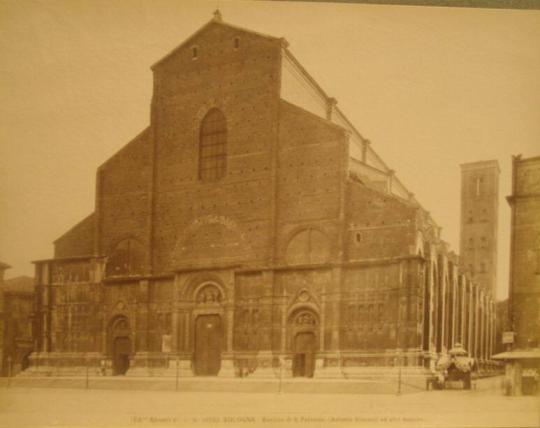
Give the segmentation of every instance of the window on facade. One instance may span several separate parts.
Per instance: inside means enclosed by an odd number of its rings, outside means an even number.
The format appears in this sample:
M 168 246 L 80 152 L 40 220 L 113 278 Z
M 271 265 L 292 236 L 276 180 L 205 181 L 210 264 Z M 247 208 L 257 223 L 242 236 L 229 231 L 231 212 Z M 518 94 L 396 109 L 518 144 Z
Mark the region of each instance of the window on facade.
M 237 49 L 239 48 L 240 42 L 240 40 L 237 36 L 234 40 L 234 48 Z
M 194 59 L 194 60 L 198 58 L 198 47 L 194 47 L 196 46 L 192 47 L 192 59 Z
M 200 131 L 199 164 L 199 179 L 203 181 L 215 181 L 223 177 L 226 173 L 227 137 L 226 119 L 222 112 L 217 109 L 212 109 L 206 115 L 201 124 Z
M 125 276 L 142 274 L 144 271 L 146 257 L 146 253 L 144 248 L 137 240 L 129 238 L 131 239 L 126 239 L 117 244 L 117 245 L 108 258 L 106 266 L 106 272 L 108 276 Z
M 469 249 L 473 249 L 474 247 L 474 240 L 473 238 L 469 238 L 468 241 L 468 247 Z
M 485 237 L 481 237 L 481 248 L 486 248 L 487 244 L 487 238 Z
M 481 273 L 485 273 L 486 271 L 486 265 L 485 263 L 481 263 L 480 266 L 480 271 Z

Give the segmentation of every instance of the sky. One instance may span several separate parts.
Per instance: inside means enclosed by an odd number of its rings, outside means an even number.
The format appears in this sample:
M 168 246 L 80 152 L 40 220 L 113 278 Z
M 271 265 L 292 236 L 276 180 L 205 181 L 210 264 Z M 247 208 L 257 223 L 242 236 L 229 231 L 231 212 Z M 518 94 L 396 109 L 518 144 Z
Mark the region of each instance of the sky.
M 31 261 L 53 257 L 53 241 L 94 210 L 96 168 L 148 125 L 152 85 L 151 65 L 171 51 L 210 19 L 218 3 L 225 22 L 287 39 L 291 51 L 328 94 L 338 100 L 338 106 L 441 226 L 443 238 L 458 252 L 460 215 L 460 163 L 496 159 L 500 164 L 498 299 L 506 298 L 508 285 L 510 211 L 504 197 L 511 193 L 511 155 L 521 154 L 525 157 L 540 155 L 540 11 L 289 2 L 236 1 L 100 0 L 55 1 L 1 0 L 0 9 L 0 260 L 12 266 L 5 276 L 34 275 Z

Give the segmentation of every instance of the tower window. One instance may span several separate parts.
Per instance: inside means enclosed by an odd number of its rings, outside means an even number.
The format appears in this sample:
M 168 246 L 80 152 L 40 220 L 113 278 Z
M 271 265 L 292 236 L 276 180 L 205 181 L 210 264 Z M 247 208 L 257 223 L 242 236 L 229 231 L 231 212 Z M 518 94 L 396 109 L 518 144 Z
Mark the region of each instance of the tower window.
M 200 131 L 199 160 L 199 179 L 203 181 L 214 181 L 218 180 L 224 176 L 226 171 L 227 149 L 226 145 L 227 141 L 227 130 L 225 117 L 221 111 L 214 108 L 207 113 L 201 124 Z
M 240 45 L 240 39 L 237 37 L 235 37 L 234 40 L 234 49 L 239 49 Z
M 356 243 L 360 243 L 362 241 L 362 237 L 361 232 L 360 234 L 359 232 L 355 234 L 355 239 Z
M 475 178 L 475 193 L 476 197 L 479 197 L 481 194 L 483 190 L 483 182 L 484 180 L 482 176 L 480 176 Z
M 487 244 L 487 240 L 486 237 L 481 237 L 481 248 L 486 248 Z
M 198 58 L 198 47 L 194 46 L 193 48 L 192 46 L 192 59 L 194 60 Z

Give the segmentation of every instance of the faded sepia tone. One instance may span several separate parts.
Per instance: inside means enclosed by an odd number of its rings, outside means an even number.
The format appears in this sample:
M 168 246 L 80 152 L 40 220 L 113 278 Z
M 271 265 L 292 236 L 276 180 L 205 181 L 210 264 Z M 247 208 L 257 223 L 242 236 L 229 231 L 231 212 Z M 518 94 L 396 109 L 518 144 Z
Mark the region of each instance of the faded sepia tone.
M 2 359 L 13 404 L 24 387 L 36 397 L 36 386 L 92 389 L 98 401 L 102 389 L 133 390 L 177 390 L 189 402 L 194 391 L 215 392 L 214 401 L 226 406 L 222 392 L 252 393 L 290 395 L 290 403 L 278 398 L 285 420 L 264 405 L 250 412 L 233 405 L 231 418 L 194 404 L 179 413 L 136 409 L 121 424 L 205 425 L 231 423 L 388 424 L 471 424 L 471 419 L 443 419 L 399 406 L 431 399 L 435 410 L 447 399 L 445 388 L 460 388 L 455 400 L 477 400 L 480 416 L 473 425 L 512 426 L 511 409 L 521 412 L 520 424 L 530 424 L 536 413 L 529 398 L 504 398 L 503 394 L 537 393 L 537 386 L 521 389 L 521 367 L 538 382 L 537 364 L 508 363 L 503 379 L 503 361 L 514 361 L 520 346 L 534 353 L 538 339 L 523 332 L 523 325 L 533 324 L 539 302 L 511 296 L 507 329 L 518 331 L 514 347 L 493 359 L 503 332 L 496 301 L 508 295 L 509 213 L 500 200 L 507 192 L 509 154 L 534 152 L 540 133 L 533 119 L 538 112 L 540 16 L 537 12 L 486 11 L 317 4 L 224 3 L 219 10 L 207 3 L 51 3 L 47 6 L 3 3 L 8 30 L 3 32 L 3 48 L 14 68 L 5 68 L 5 92 L 20 109 L 7 109 L 6 142 L 22 136 L 28 144 L 10 147 L 1 158 L 12 181 L 34 186 L 30 193 L 2 179 L 6 201 L 16 203 L 1 217 L 8 239 L 1 260 L 15 265 L 13 273 L 27 273 L 23 260 L 34 260 L 34 291 L 10 299 L 6 280 L 2 285 Z M 355 413 L 354 405 L 340 421 L 343 392 L 374 401 L 374 394 L 408 396 L 400 402 L 385 401 L 389 416 Z M 305 393 L 325 394 L 329 412 L 310 415 L 303 406 Z M 25 159 L 49 170 L 47 186 L 16 165 Z M 147 57 L 152 85 L 138 91 L 139 65 Z M 63 105 L 69 98 L 58 98 L 53 87 L 71 87 L 75 110 Z M 29 28 L 41 34 L 28 44 L 15 35 Z M 37 250 L 53 231 L 54 254 Z M 88 198 L 74 187 L 84 179 L 93 182 Z M 50 17 L 66 21 L 68 30 L 48 29 Z M 35 137 L 44 133 L 38 145 L 47 155 L 36 157 Z M 294 402 L 299 404 L 300 419 L 290 419 Z M 16 209 L 23 197 L 35 210 Z M 114 411 L 100 422 L 120 421 Z M 284 22 L 283 17 L 295 17 L 302 27 Z M 20 58 L 25 49 L 42 55 Z M 32 231 L 32 218 L 39 219 L 39 231 Z M 185 31 L 164 21 L 185 23 Z M 25 69 L 38 78 L 24 81 Z M 69 153 L 82 158 L 63 163 Z M 13 410 L 5 421 L 18 421 Z M 499 415 L 489 414 L 499 402 Z M 98 161 L 90 163 L 92 148 Z

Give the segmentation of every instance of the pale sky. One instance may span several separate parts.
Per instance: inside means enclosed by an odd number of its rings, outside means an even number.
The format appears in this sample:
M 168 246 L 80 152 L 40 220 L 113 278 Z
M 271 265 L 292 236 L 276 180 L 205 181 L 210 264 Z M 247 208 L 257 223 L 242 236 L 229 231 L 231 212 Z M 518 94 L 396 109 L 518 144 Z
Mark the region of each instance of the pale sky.
M 510 194 L 511 155 L 520 153 L 527 157 L 540 155 L 540 11 L 309 3 L 263 2 L 219 1 L 224 21 L 289 40 L 291 51 L 351 120 L 403 182 L 443 228 L 443 237 L 459 252 L 460 163 L 497 158 L 501 167 L 500 196 L 498 298 L 507 297 L 510 211 L 504 197 Z M 152 83 L 150 66 L 174 48 L 210 19 L 218 1 L 97 1 L 0 1 L 0 260 L 13 266 L 6 276 L 33 275 L 32 261 L 53 256 L 52 242 L 93 210 L 96 168 L 148 125 Z

